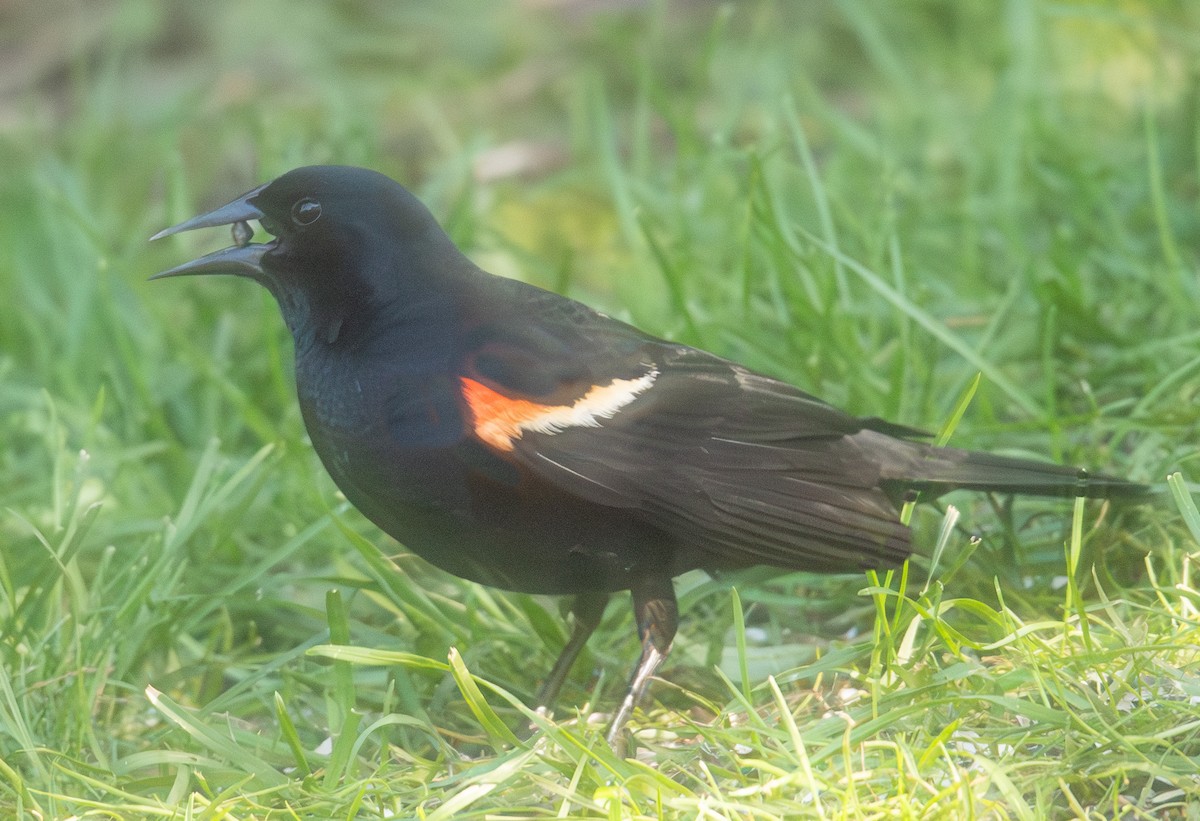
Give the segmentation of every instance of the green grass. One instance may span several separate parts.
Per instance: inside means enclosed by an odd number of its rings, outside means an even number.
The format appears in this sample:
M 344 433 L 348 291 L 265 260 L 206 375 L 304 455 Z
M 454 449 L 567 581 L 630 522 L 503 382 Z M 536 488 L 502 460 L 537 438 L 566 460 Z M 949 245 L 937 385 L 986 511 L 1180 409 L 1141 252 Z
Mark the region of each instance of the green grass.
M 330 161 L 373 166 L 411 185 L 481 265 L 571 294 L 659 334 L 702 346 L 785 378 L 855 412 L 953 433 L 953 444 L 1050 457 L 1148 481 L 1195 476 L 1200 399 L 1199 280 L 1200 16 L 1189 2 L 823 3 L 477 4 L 170 4 L 115 0 L 83 9 L 16 7 L 0 14 L 12 46 L 0 92 L 0 798 L 0 815 L 24 818 L 1133 818 L 1200 817 L 1200 596 L 1194 580 L 1200 533 L 1194 489 L 1180 478 L 1156 504 L 1127 508 L 958 495 L 913 512 L 921 554 L 902 571 L 843 577 L 754 574 L 679 579 L 685 624 L 625 760 L 603 744 L 604 715 L 616 705 L 637 650 L 627 606 L 614 604 L 548 720 L 525 708 L 567 634 L 559 602 L 472 586 L 424 566 L 370 526 L 338 496 L 306 442 L 292 390 L 289 339 L 268 296 L 240 281 L 144 282 L 147 275 L 228 241 L 218 232 L 147 245 L 148 235 L 296 165 Z M 504 171 L 502 148 L 522 159 L 521 173 Z

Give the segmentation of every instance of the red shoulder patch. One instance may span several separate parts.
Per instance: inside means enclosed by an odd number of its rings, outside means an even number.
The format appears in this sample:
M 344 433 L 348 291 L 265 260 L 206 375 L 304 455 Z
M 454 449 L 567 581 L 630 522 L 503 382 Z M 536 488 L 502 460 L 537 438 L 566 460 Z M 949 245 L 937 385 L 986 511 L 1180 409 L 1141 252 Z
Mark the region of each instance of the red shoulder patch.
M 652 369 L 642 376 L 631 379 L 617 379 L 605 385 L 596 386 L 570 405 L 549 405 L 528 400 L 509 397 L 471 378 L 460 377 L 462 393 L 470 412 L 474 432 L 483 442 L 501 451 L 511 452 L 515 442 L 527 430 L 551 435 L 571 427 L 599 427 L 604 419 L 608 419 L 650 387 L 658 376 L 658 371 Z

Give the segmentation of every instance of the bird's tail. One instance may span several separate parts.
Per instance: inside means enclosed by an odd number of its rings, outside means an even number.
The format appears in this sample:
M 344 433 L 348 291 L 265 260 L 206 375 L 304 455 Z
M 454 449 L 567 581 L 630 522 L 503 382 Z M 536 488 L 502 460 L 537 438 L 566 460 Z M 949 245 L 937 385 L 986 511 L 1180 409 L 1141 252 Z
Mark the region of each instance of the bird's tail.
M 935 496 L 955 489 L 1069 498 L 1077 497 L 1114 499 L 1123 498 L 1131 499 L 1153 495 L 1159 491 L 1151 486 L 1122 479 L 1111 475 L 1034 460 L 929 445 L 924 443 L 901 440 L 870 430 L 855 435 L 865 447 L 882 449 L 888 458 L 883 459 L 882 480 L 885 486 L 901 491 L 917 491 Z

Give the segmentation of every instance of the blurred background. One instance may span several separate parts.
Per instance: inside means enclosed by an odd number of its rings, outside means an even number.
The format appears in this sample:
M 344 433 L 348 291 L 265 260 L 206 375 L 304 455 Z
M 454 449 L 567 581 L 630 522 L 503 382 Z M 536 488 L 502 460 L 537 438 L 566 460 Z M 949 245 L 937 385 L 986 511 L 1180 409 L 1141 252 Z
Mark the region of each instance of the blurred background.
M 95 763 L 187 740 L 142 713 L 147 682 L 185 703 L 273 729 L 275 691 L 294 704 L 321 704 L 323 666 L 301 654 L 328 636 L 327 589 L 343 591 L 357 644 L 412 650 L 440 660 L 459 645 L 473 670 L 528 698 L 563 638 L 557 603 L 465 586 L 414 562 L 344 505 L 307 446 L 291 384 L 290 341 L 270 297 L 242 281 L 145 282 L 148 275 L 230 242 L 225 232 L 200 232 L 149 245 L 147 236 L 302 164 L 337 163 L 375 167 L 416 191 L 481 267 L 567 293 L 656 334 L 701 346 L 789 380 L 849 410 L 937 431 L 978 373 L 984 376 L 952 442 L 1079 463 L 1152 482 L 1179 468 L 1194 475 L 1200 386 L 1197 177 L 1200 166 L 1200 5 L 1185 0 L 692 2 L 617 0 L 259 3 L 44 0 L 0 4 L 0 652 L 16 700 L 38 697 L 33 715 L 1 714 L 0 760 L 32 746 L 58 747 Z M 993 602 L 998 578 L 1011 605 L 1035 617 L 1059 602 L 1067 515 L 1063 507 L 965 499 L 966 519 L 940 576 L 958 595 Z M 870 629 L 876 605 L 856 594 L 864 580 L 792 576 L 742 592 L 763 638 L 764 671 L 810 659 L 813 645 Z M 1144 593 L 1147 554 L 1167 576 L 1178 571 L 1175 516 L 1111 512 L 1084 547 L 1102 582 Z M 710 668 L 731 652 L 729 599 L 701 578 L 681 584 L 691 607 L 672 676 L 708 694 L 721 687 Z M 629 616 L 615 605 L 563 702 L 619 691 L 634 646 Z M 437 710 L 461 697 L 445 676 L 401 681 L 380 670 L 360 673 L 366 702 Z M 932 545 L 942 514 L 933 508 L 917 516 L 919 540 Z M 317 722 L 300 730 L 312 747 L 325 731 Z

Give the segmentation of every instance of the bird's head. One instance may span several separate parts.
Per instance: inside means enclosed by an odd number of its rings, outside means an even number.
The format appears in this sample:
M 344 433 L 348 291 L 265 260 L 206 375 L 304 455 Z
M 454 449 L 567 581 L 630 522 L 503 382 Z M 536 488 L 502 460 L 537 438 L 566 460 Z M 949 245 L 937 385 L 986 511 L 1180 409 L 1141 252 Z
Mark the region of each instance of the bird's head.
M 267 287 L 279 302 L 285 318 L 294 333 L 313 332 L 332 341 L 353 325 L 366 325 L 372 315 L 428 300 L 430 292 L 449 284 L 456 273 L 473 269 L 422 203 L 400 184 L 372 170 L 345 166 L 312 166 L 295 169 L 250 191 L 227 204 L 154 234 L 152 240 L 199 228 L 233 225 L 235 244 L 157 274 L 150 278 L 219 274 L 252 278 Z M 274 238 L 267 243 L 251 243 L 247 222 L 254 220 Z

